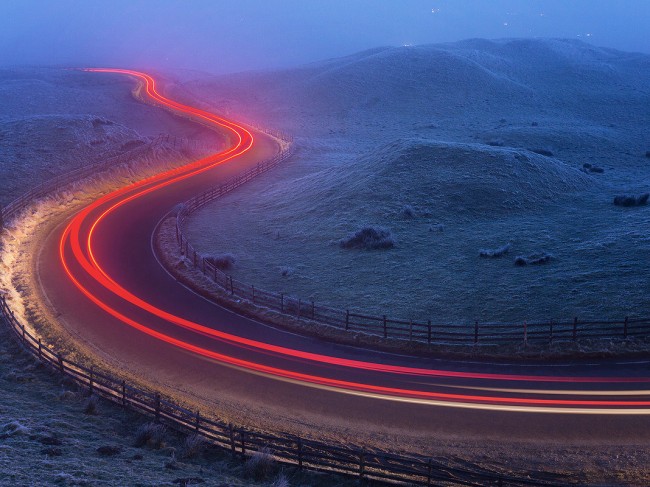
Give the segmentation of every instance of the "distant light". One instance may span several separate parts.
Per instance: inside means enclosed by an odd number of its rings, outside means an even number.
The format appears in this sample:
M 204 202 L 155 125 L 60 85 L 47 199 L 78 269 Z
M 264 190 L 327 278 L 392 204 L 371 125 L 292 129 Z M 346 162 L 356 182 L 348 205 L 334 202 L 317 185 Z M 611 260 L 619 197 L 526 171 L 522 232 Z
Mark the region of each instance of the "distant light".
M 593 35 L 591 33 L 587 33 L 586 35 L 587 37 L 591 37 Z
M 438 8 L 432 8 L 431 13 L 435 14 L 440 12 L 440 9 Z
M 503 25 L 507 27 L 509 25 L 508 22 L 504 22 Z

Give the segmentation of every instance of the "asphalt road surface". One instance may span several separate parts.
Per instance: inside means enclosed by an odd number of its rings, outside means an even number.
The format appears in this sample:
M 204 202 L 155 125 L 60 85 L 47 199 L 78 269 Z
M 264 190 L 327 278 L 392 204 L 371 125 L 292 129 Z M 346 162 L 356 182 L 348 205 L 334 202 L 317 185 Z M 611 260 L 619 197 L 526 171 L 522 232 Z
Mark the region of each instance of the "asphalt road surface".
M 127 370 L 219 407 L 219 403 L 255 415 L 251 421 L 262 426 L 282 423 L 322 421 L 324 434 L 333 423 L 383 434 L 441 435 L 558 441 L 571 440 L 604 443 L 650 440 L 650 360 L 597 360 L 556 363 L 498 363 L 411 357 L 339 345 L 281 330 L 241 316 L 202 298 L 176 281 L 158 262 L 152 247 L 152 236 L 159 221 L 181 202 L 280 152 L 275 139 L 205 112 L 171 101 L 159 94 L 151 77 L 130 71 L 104 70 L 87 76 L 130 76 L 143 86 L 152 103 L 230 134 L 230 149 L 102 197 L 66 221 L 61 223 L 42 241 L 36 267 L 42 291 L 64 328 L 103 357 Z

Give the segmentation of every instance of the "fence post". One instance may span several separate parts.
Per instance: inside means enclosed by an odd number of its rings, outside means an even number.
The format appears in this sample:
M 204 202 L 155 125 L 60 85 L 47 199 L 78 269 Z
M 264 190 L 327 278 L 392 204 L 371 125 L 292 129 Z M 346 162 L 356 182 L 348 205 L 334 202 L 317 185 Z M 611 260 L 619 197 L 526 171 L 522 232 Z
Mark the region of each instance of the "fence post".
M 193 266 L 196 267 L 197 267 L 197 255 L 196 250 L 193 250 Z
M 232 455 L 234 456 L 236 452 L 236 449 L 234 437 L 234 432 L 232 423 L 229 423 L 228 427 L 229 429 L 229 435 L 231 450 Z
M 629 320 L 627 316 L 626 315 L 624 322 L 624 338 L 627 338 L 628 336 L 628 320 Z
M 126 385 L 125 380 L 122 380 L 121 386 L 122 394 L 122 406 L 125 407 L 126 407 Z
M 282 292 L 280 295 L 280 310 L 282 314 L 284 311 L 284 295 Z
M 156 423 L 160 422 L 160 414 L 161 400 L 160 393 L 156 393 L 155 396 L 155 401 L 154 405 L 155 409 L 155 421 Z
M 432 460 L 430 457 L 428 460 L 428 467 L 427 482 L 427 486 L 431 486 L 432 468 Z
M 93 385 L 94 373 L 94 369 L 92 368 L 90 369 L 89 378 L 89 391 L 92 396 L 93 393 Z
M 475 321 L 474 338 L 474 344 L 476 344 L 478 343 L 479 329 L 479 325 L 478 321 Z
M 315 304 L 313 300 L 311 302 L 312 318 L 312 320 L 315 319 Z
M 409 341 L 412 341 L 413 329 L 413 322 L 411 318 L 409 321 Z
M 302 470 L 303 462 L 302 457 L 303 451 L 303 447 L 301 438 L 297 438 L 297 454 L 298 466 L 299 470 Z
M 384 338 L 387 338 L 387 319 L 386 315 L 383 315 L 383 326 Z
M 527 346 L 527 324 L 525 321 L 523 325 L 524 329 L 524 336 L 523 338 L 524 346 Z
M 202 273 L 205 274 L 205 258 L 203 257 L 201 257 L 202 267 Z
M 242 456 L 244 457 L 246 453 L 245 438 L 245 430 L 241 429 L 240 429 L 241 449 Z
M 214 275 L 213 273 L 214 277 L 214 281 L 218 283 L 217 278 L 217 267 L 215 264 L 213 267 Z
M 251 286 L 252 292 L 252 301 L 254 305 L 255 303 L 255 289 L 254 285 Z
M 299 297 L 298 301 L 297 316 L 298 320 L 300 320 L 300 316 L 301 300 Z
M 365 470 L 365 455 L 363 450 L 362 449 L 359 453 L 359 475 L 360 479 L 363 479 L 364 474 Z
M 349 310 L 346 310 L 345 326 L 345 330 L 349 330 Z
M 25 328 L 24 324 L 21 325 L 22 335 L 22 341 L 24 342 L 26 341 L 26 337 Z
M 63 376 L 64 372 L 64 363 L 63 358 L 60 353 L 58 356 L 57 355 L 59 366 L 60 372 Z
M 231 295 L 234 295 L 234 289 L 232 276 L 229 276 L 229 280 L 231 289 Z
M 576 341 L 577 337 L 577 330 L 578 318 L 576 317 L 574 317 L 573 326 L 573 340 Z
M 427 323 L 428 331 L 427 329 L 428 334 L 427 336 L 427 340 L 430 345 L 432 337 L 431 324 L 431 320 L 429 319 Z
M 198 432 L 199 432 L 200 428 L 200 411 L 198 410 L 196 411 L 195 420 L 195 431 Z
M 40 337 L 38 340 L 38 354 L 39 360 L 42 360 L 42 345 Z

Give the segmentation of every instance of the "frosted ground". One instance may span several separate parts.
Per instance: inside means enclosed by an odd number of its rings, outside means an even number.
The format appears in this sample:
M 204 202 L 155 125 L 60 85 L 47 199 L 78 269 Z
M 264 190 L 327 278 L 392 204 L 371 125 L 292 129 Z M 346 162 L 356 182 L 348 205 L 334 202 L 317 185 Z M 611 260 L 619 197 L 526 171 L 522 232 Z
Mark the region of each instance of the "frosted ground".
M 181 89 L 215 110 L 294 133 L 299 152 L 290 162 L 198 212 L 188 223 L 189 237 L 203 253 L 233 253 L 236 257 L 233 276 L 257 286 L 336 306 L 395 317 L 452 322 L 609 318 L 649 315 L 650 206 L 625 208 L 612 205 L 615 195 L 640 195 L 650 190 L 650 111 L 650 56 L 598 48 L 576 41 L 552 40 L 472 40 L 451 44 L 377 49 L 290 70 L 247 73 L 186 81 Z M 342 249 L 338 241 L 368 225 L 389 228 L 395 243 L 394 248 L 377 250 Z M 550 255 L 552 259 L 544 265 L 514 266 L 516 256 L 531 257 Z M 480 258 L 480 250 L 494 250 L 509 245 L 509 252 L 498 258 Z
M 257 480 L 248 463 L 237 462 L 219 450 L 195 443 L 184 436 L 166 429 L 155 443 L 136 446 L 140 431 L 147 428 L 148 419 L 102 401 L 94 403 L 85 391 L 51 373 L 20 351 L 5 324 L 0 327 L 0 481 L 1 485 L 177 486 L 181 485 L 230 486 L 284 486 L 292 484 L 327 485 L 337 481 L 326 476 L 304 475 L 282 472 L 275 464 L 266 479 Z M 147 142 L 162 132 L 214 143 L 214 134 L 133 99 L 130 92 L 134 84 L 121 77 L 106 77 L 56 69 L 0 69 L 0 201 L 5 204 L 36 184 L 52 176 L 130 149 Z M 184 154 L 164 149 L 152 152 L 146 162 L 160 167 L 166 162 L 157 158 Z M 116 173 L 126 181 L 138 174 L 135 170 Z M 4 278 L 9 275 L 2 261 Z M 15 229 L 4 235 L 10 239 Z
M 48 68 L 32 69 L 18 68 L 14 69 L 0 69 L 0 177 L 2 182 L 1 203 L 6 204 L 26 189 L 63 172 L 113 156 L 148 142 L 161 133 L 171 133 L 177 136 L 206 143 L 214 142 L 215 138 L 209 131 L 180 121 L 164 111 L 138 102 L 130 95 L 135 83 L 124 76 L 94 74 L 71 70 Z

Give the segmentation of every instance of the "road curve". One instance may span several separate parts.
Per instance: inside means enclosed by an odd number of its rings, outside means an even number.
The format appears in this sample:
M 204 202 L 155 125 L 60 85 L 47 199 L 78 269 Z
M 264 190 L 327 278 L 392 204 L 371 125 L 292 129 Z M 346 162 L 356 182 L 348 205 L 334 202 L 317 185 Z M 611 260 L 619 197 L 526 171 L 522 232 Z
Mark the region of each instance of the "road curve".
M 36 267 L 43 292 L 70 332 L 132 371 L 144 371 L 196 396 L 256 406 L 255 411 L 280 411 L 286 416 L 324 417 L 324 422 L 361 422 L 377 431 L 399 429 L 425 435 L 434 432 L 526 438 L 612 440 L 650 438 L 650 378 L 648 361 L 620 361 L 574 362 L 550 364 L 521 363 L 455 362 L 382 353 L 329 343 L 280 330 L 240 316 L 202 298 L 174 280 L 158 263 L 150 240 L 158 223 L 176 204 L 280 151 L 274 139 L 211 113 L 179 103 L 161 95 L 152 76 L 128 70 L 92 69 L 94 73 L 131 76 L 143 85 L 143 95 L 157 105 L 228 134 L 231 144 L 227 150 L 104 195 L 80 211 L 45 238 Z

